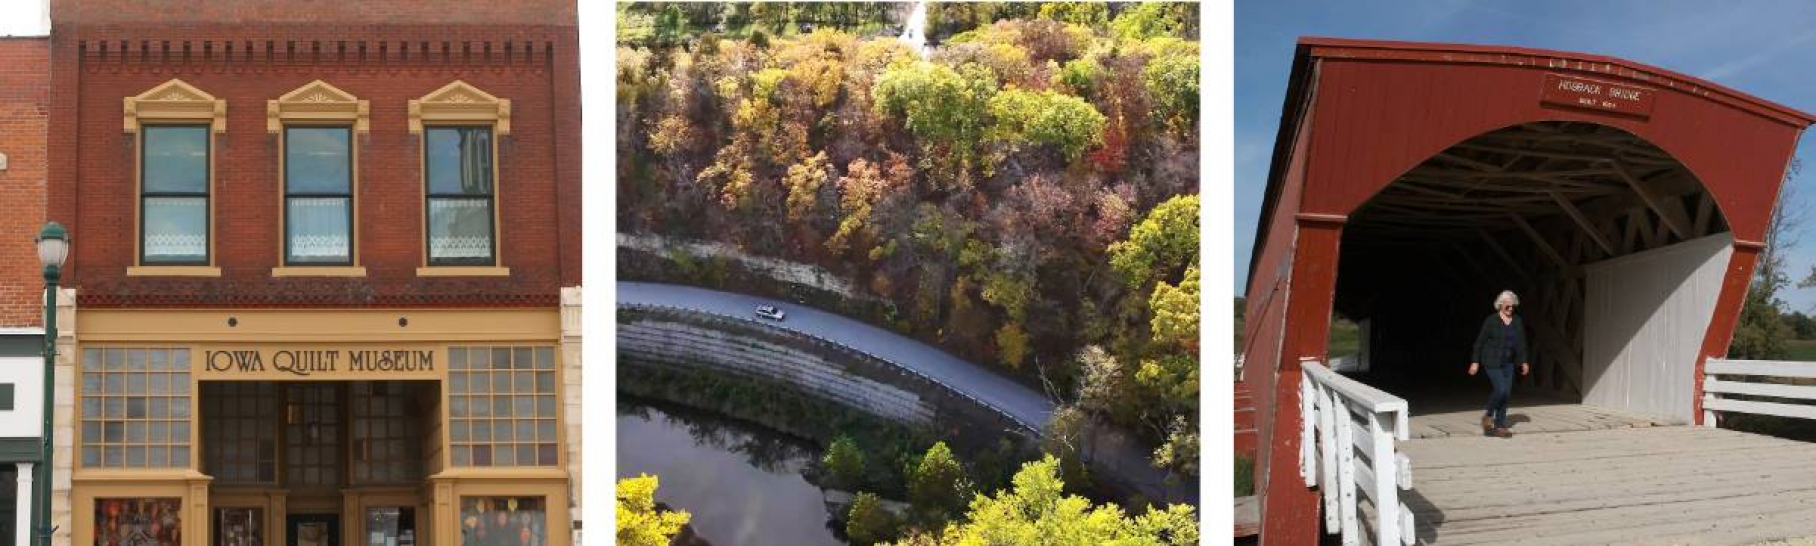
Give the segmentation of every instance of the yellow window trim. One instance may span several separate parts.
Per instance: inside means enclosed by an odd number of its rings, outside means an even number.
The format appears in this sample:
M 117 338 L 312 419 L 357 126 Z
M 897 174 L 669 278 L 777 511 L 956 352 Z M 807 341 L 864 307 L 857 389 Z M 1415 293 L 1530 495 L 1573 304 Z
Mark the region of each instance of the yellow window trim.
M 490 267 L 480 266 L 439 266 L 435 267 L 418 267 L 415 274 L 420 277 L 507 277 L 511 275 L 509 267 L 499 266 Z
M 154 277 L 158 276 L 173 277 L 221 277 L 221 268 L 211 266 L 129 266 L 126 272 L 127 276 Z
M 137 95 L 123 99 L 124 131 L 135 135 L 134 164 L 134 197 L 143 195 L 143 135 L 139 130 L 142 126 L 162 124 L 207 124 L 214 135 L 226 133 L 226 102 L 180 79 L 175 78 Z M 208 145 L 208 258 L 210 266 L 214 265 L 217 222 L 215 217 L 214 166 L 218 148 L 211 135 Z M 128 276 L 219 276 L 219 269 L 207 266 L 134 266 L 128 268 Z M 143 257 L 142 206 L 135 206 L 133 212 L 134 262 Z M 194 269 L 213 270 L 209 273 L 189 271 Z M 179 273 L 164 273 L 173 270 Z
M 493 266 L 482 267 L 429 266 L 428 244 L 428 221 L 426 210 L 423 218 L 420 246 L 422 257 L 417 270 L 417 276 L 509 276 L 509 269 L 504 267 L 501 218 L 503 185 L 500 171 L 499 140 L 510 132 L 510 100 L 498 98 L 459 79 L 408 103 L 410 133 L 422 135 L 425 126 L 489 126 L 493 134 L 491 141 L 492 167 L 492 207 Z M 422 178 L 420 187 L 423 202 L 426 206 L 428 188 L 426 156 L 426 141 L 419 141 L 419 172 Z
M 208 123 L 214 133 L 224 133 L 226 129 L 226 101 L 215 97 L 179 79 L 172 79 L 141 94 L 124 98 L 124 132 L 135 134 L 144 122 L 184 123 Z
M 282 266 L 271 269 L 271 277 L 363 277 L 367 275 L 366 268 L 362 266 Z
M 277 99 L 267 101 L 267 129 L 269 133 L 280 133 L 287 122 L 339 122 L 352 125 L 354 132 L 369 133 L 369 101 L 361 99 L 321 80 L 316 80 L 281 96 Z
M 510 130 L 511 100 L 499 98 L 459 80 L 457 80 L 420 98 L 408 101 L 409 129 L 412 134 L 420 134 L 423 130 L 424 123 L 492 123 L 497 136 L 509 135 Z

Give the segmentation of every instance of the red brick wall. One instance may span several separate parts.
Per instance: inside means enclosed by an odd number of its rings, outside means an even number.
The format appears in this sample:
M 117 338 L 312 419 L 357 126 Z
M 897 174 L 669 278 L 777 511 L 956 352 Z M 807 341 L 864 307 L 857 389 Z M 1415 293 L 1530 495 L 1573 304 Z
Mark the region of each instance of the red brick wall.
M 50 91 L 49 39 L 44 38 L 0 38 L 0 153 L 8 157 L 7 169 L 0 171 L 0 327 L 40 327 L 43 283 L 33 239 L 44 220 L 46 169 L 46 137 Z
M 183 0 L 52 0 L 52 17 L 57 23 L 89 24 L 151 23 L 166 24 L 189 23 L 215 24 L 334 23 L 356 23 L 379 22 L 420 24 L 539 25 L 576 25 L 576 0 Z
M 59 20 L 52 30 L 56 53 L 50 215 L 70 227 L 75 248 L 71 266 L 81 306 L 206 306 L 550 306 L 558 304 L 559 287 L 580 284 L 578 37 L 573 27 L 529 26 L 460 27 L 390 26 L 203 26 L 176 28 L 65 25 Z M 220 278 L 126 277 L 126 268 L 135 262 L 134 136 L 122 131 L 122 100 L 177 77 L 227 102 L 227 131 L 214 140 L 215 264 L 224 271 Z M 370 132 L 356 138 L 358 238 L 355 251 L 368 274 L 365 278 L 272 278 L 271 269 L 281 264 L 277 137 L 266 131 L 265 102 L 318 78 L 370 102 Z M 509 278 L 418 278 L 414 271 L 423 261 L 423 216 L 420 136 L 408 132 L 407 102 L 458 79 L 512 102 L 511 133 L 499 139 L 500 257 L 511 270 Z

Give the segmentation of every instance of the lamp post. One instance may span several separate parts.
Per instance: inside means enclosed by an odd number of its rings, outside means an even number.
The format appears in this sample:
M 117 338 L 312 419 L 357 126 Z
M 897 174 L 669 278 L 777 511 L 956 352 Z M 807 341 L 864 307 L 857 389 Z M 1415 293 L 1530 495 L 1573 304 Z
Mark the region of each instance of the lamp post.
M 40 459 L 35 469 L 33 499 L 33 519 L 37 532 L 39 546 L 50 546 L 54 529 L 51 525 L 50 511 L 51 507 L 52 445 L 54 406 L 54 370 L 56 350 L 56 304 L 61 269 L 68 255 L 69 241 L 65 228 L 56 222 L 49 222 L 41 229 L 36 242 L 46 284 L 44 324 L 43 419 Z

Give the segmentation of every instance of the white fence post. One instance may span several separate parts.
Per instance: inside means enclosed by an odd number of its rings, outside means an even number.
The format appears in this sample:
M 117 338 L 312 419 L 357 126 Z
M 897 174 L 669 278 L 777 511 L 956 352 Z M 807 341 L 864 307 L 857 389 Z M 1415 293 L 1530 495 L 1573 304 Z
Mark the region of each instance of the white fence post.
M 1327 533 L 1341 533 L 1341 543 L 1347 546 L 1368 542 L 1381 546 L 1412 545 L 1416 538 L 1412 511 L 1402 502 L 1400 491 L 1411 489 L 1410 461 L 1397 450 L 1397 442 L 1408 439 L 1408 407 L 1406 401 L 1335 373 L 1316 361 L 1302 362 L 1303 380 L 1301 391 L 1302 428 L 1301 471 L 1309 487 L 1319 486 Z M 1362 496 L 1374 506 L 1371 536 L 1365 536 L 1359 519 Z

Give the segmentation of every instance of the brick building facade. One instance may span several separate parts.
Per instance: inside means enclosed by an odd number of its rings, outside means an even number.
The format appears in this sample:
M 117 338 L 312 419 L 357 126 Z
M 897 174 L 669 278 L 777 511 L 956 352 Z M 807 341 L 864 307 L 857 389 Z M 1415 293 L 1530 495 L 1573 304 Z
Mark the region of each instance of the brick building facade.
M 48 125 L 50 90 L 50 43 L 44 36 L 0 37 L 0 253 L 0 515 L 0 546 L 21 545 L 27 540 L 33 470 L 40 459 L 43 397 L 42 316 L 45 287 L 33 239 L 44 220 L 47 167 L 46 133 Z
M 32 238 L 44 221 L 45 189 L 47 162 L 46 134 L 48 123 L 50 90 L 49 39 L 42 37 L 0 37 L 0 154 L 6 156 L 4 168 L 0 168 L 0 329 L 41 327 L 43 280 Z
M 575 6 L 558 0 L 515 3 L 202 1 L 176 9 L 142 1 L 53 2 L 47 217 L 68 227 L 72 243 L 60 308 L 54 517 L 60 527 L 56 543 L 98 544 L 137 539 L 186 544 L 370 543 L 566 545 L 577 537 L 580 500 L 580 94 Z

